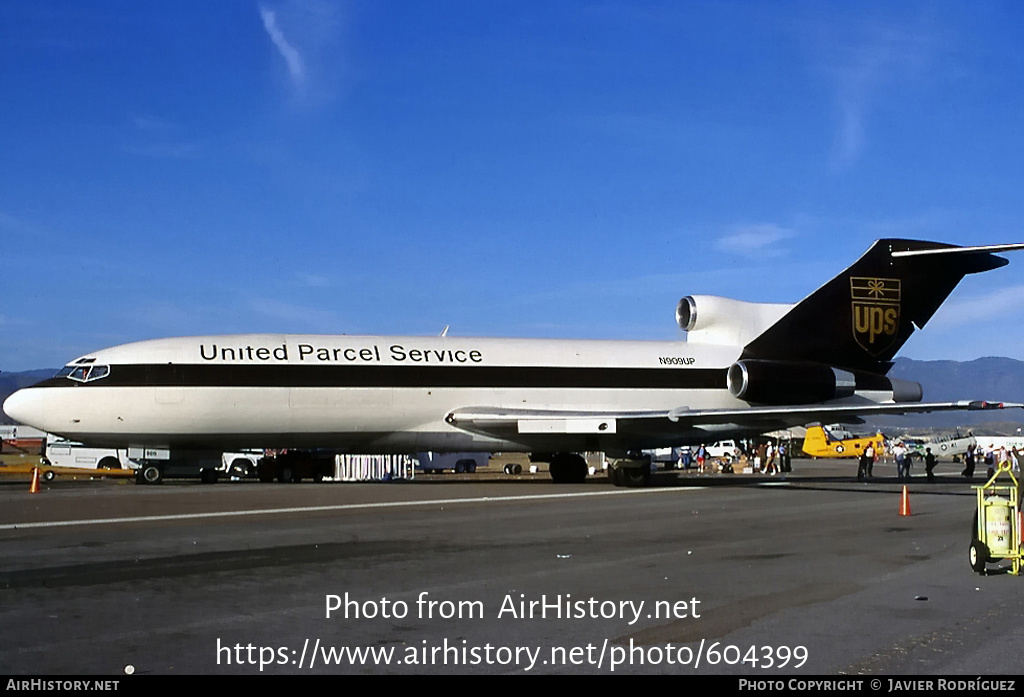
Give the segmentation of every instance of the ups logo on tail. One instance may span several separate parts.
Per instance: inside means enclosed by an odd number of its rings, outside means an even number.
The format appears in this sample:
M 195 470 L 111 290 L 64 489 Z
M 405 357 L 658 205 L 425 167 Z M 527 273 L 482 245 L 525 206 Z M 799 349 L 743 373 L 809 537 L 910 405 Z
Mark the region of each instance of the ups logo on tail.
M 860 277 L 850 277 L 851 289 L 852 321 L 853 334 L 857 344 L 870 354 L 876 356 L 882 353 L 891 346 L 896 338 L 899 322 L 901 291 L 899 279 Z

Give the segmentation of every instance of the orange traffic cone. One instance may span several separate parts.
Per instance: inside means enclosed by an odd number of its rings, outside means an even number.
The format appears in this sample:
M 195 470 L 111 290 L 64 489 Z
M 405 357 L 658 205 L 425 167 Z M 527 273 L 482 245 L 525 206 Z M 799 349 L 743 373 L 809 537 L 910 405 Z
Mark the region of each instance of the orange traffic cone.
M 899 516 L 912 516 L 910 506 L 907 486 L 903 485 L 901 500 L 899 508 Z
M 29 493 L 39 493 L 39 471 L 38 467 L 34 467 L 32 477 Z

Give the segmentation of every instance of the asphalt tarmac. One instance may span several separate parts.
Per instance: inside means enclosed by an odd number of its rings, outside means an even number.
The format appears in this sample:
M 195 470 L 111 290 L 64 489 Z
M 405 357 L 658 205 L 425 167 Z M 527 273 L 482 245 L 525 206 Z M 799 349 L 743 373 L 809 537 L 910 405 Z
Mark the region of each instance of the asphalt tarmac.
M 596 476 L 581 485 L 555 485 L 545 476 L 438 476 L 391 484 L 286 484 L 169 482 L 143 487 L 121 480 L 57 481 L 30 495 L 23 480 L 0 480 L 0 675 L 160 674 L 530 674 L 736 674 L 768 679 L 817 675 L 987 675 L 1023 673 L 1024 580 L 1004 573 L 979 576 L 967 564 L 975 494 L 954 463 L 940 463 L 937 483 L 916 475 L 909 486 L 910 516 L 899 516 L 901 485 L 891 465 L 877 465 L 875 481 L 856 482 L 852 462 L 795 460 L 793 473 L 780 477 L 659 472 L 651 489 L 621 489 Z

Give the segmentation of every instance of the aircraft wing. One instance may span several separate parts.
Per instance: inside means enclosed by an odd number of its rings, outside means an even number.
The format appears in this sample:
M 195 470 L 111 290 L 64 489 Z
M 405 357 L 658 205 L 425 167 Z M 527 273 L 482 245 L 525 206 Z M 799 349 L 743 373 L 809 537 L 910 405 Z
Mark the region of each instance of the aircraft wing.
M 691 427 L 718 425 L 732 426 L 743 431 L 766 431 L 805 424 L 815 421 L 852 423 L 865 416 L 964 410 L 973 411 L 1024 408 L 1024 404 L 977 401 L 953 401 L 924 403 L 811 404 L 807 405 L 752 407 L 733 409 L 692 409 L 684 406 L 669 410 L 611 411 L 539 410 L 476 407 L 456 409 L 447 415 L 446 422 L 465 430 L 505 437 L 511 434 L 535 435 L 548 434 L 591 434 L 595 435 L 637 433 L 667 437 L 684 432 Z

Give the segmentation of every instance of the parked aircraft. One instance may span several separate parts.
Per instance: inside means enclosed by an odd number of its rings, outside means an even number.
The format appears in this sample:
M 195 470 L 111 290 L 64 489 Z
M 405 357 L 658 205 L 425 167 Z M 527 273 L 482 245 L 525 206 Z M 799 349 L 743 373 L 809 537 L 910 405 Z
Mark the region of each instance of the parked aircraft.
M 988 271 L 1009 263 L 993 253 L 1024 248 L 1024 244 L 966 247 L 916 240 L 878 240 L 858 261 L 796 305 L 751 303 L 704 295 L 685 296 L 677 306 L 677 323 L 689 333 L 686 341 L 544 340 L 486 338 L 283 335 L 234 335 L 149 340 L 101 350 L 73 360 L 53 378 L 14 393 L 3 406 L 14 420 L 91 445 L 118 447 L 219 449 L 329 447 L 352 452 L 507 451 L 550 453 L 550 471 L 555 481 L 581 481 L 588 472 L 581 451 L 603 451 L 615 459 L 611 477 L 616 484 L 641 485 L 649 481 L 650 468 L 630 452 L 743 437 L 812 422 L 852 422 L 865 415 L 1002 407 L 984 402 L 922 403 L 922 387 L 917 383 L 886 377 L 894 355 L 915 329 L 923 326 L 966 274 Z
M 850 458 L 859 457 L 870 444 L 876 452 L 880 452 L 884 446 L 885 438 L 879 431 L 875 436 L 861 437 L 836 437 L 819 425 L 808 427 L 802 447 L 803 452 L 812 457 L 821 458 Z
M 973 446 L 977 447 L 977 440 L 970 431 L 966 437 L 958 432 L 954 435 L 937 438 L 925 437 L 904 436 L 899 439 L 909 450 L 908 456 L 923 460 L 927 449 L 930 449 L 937 459 L 948 458 L 958 462 L 961 456 L 967 453 L 969 447 Z

